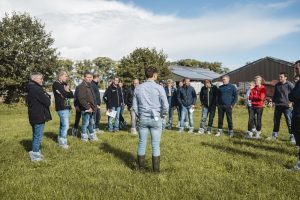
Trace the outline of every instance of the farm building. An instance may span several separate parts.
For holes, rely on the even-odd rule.
[[[197,94],[200,93],[201,87],[203,86],[202,81],[206,79],[211,80],[221,76],[222,75],[208,69],[198,68],[186,67],[184,66],[174,65],[169,67],[170,71],[172,72],[172,76],[173,80],[177,83],[183,79],[184,78],[189,78],[191,81],[191,86],[193,86],[194,87]]]
[[[294,73],[293,64],[293,63],[275,58],[271,57],[267,57],[260,59],[246,65],[230,72],[226,74],[229,75],[231,83],[235,84],[244,83],[252,81],[255,76],[259,75],[261,76],[267,81],[277,80],[278,78],[278,74],[281,72],[285,72],[288,74],[288,78],[289,80],[293,80]],[[215,81],[221,81],[221,77],[217,77],[219,78],[212,80]]]

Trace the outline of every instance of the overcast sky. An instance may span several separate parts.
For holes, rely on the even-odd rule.
[[[267,56],[271,56],[290,61],[300,60],[300,0],[282,1],[251,0],[237,1],[228,0],[224,1],[213,0],[209,1],[182,1],[171,0],[127,1],[79,0],[0,0],[0,16],[3,17],[5,12],[17,11],[26,12],[40,19],[46,26],[47,31],[51,31],[55,41],[55,45],[61,53],[62,57],[74,59],[92,59],[99,56],[107,56],[117,60],[131,52],[137,47],[155,47],[159,50],[163,49],[170,61],[186,58],[192,58],[204,61],[218,61],[231,69],[241,66],[248,62]]]

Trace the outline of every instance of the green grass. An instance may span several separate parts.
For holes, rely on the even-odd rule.
[[[12,106],[0,105],[0,121],[1,125],[0,144],[0,199],[183,199],[300,199],[300,173],[288,171],[296,162],[297,148],[287,142],[288,135],[286,127],[282,120],[279,142],[269,142],[265,140],[246,140],[242,138],[247,125],[248,116],[245,108],[235,108],[234,113],[234,125],[236,137],[231,139],[226,136],[218,138],[211,136],[198,136],[186,134],[180,135],[175,131],[165,131],[162,136],[161,147],[161,174],[151,173],[151,147],[148,142],[146,161],[148,168],[147,172],[136,171],[136,153],[138,137],[131,136],[128,132],[122,132],[111,134],[106,133],[99,136],[101,141],[84,143],[78,138],[67,138],[71,148],[67,150],[60,149],[57,145],[56,140],[59,124],[57,114],[52,110],[53,120],[46,124],[45,133],[42,144],[42,150],[46,161],[38,163],[30,162],[28,152],[31,148],[31,130],[27,117],[27,109],[23,106]],[[265,109],[263,116],[263,136],[268,137],[272,130],[273,109]],[[198,108],[195,112],[195,124],[198,129],[200,112]],[[103,115],[101,123],[106,124],[107,118]],[[74,119],[74,112],[71,121],[72,126]],[[127,111],[125,118],[129,119]]]

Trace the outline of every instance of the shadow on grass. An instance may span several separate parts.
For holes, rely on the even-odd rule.
[[[45,131],[44,136],[51,139],[55,142],[57,142],[57,139],[58,135],[56,133],[52,132],[46,132]]]
[[[235,140],[234,139],[233,144],[244,145],[249,147],[258,148],[264,150],[275,152],[281,153],[285,153],[291,155],[293,155],[293,152],[291,152],[284,148],[270,146],[262,144],[253,143],[252,141],[247,141]]]
[[[31,151],[32,147],[32,140],[27,139],[23,139],[25,140],[20,141],[20,143],[27,152]]]
[[[133,170],[137,169],[136,168],[135,161],[135,156],[134,156],[130,153],[114,147],[107,143],[102,143],[100,146],[100,150],[104,151],[104,152],[113,154],[116,158],[120,159],[127,167]]]
[[[211,148],[226,152],[227,153],[234,154],[232,155],[238,154],[240,155],[249,157],[253,159],[257,159],[260,158],[265,157],[264,155],[260,155],[260,154],[243,150],[235,148],[222,145],[217,144],[213,144],[205,142],[200,143],[204,146],[211,147]]]

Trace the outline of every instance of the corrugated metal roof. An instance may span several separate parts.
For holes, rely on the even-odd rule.
[[[208,69],[199,68],[195,68],[180,66],[178,65],[174,65],[169,67],[170,71],[175,74],[182,77],[189,78],[192,80],[203,80],[207,79],[211,80],[221,76],[222,75]]]

